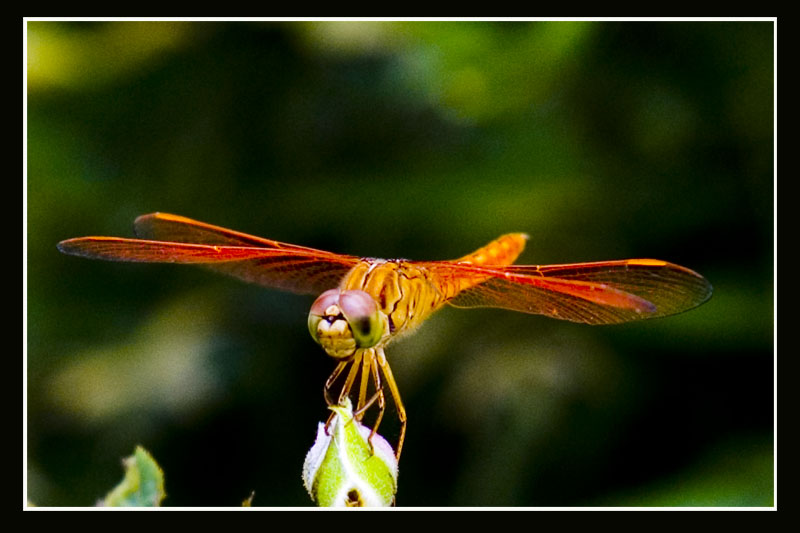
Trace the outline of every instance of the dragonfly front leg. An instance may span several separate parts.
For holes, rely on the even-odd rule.
[[[323,392],[327,406],[332,406],[337,404],[333,402],[330,396],[330,390],[334,383],[338,378],[347,366],[350,361],[343,361],[338,363],[336,367],[325,383]]]
[[[352,359],[340,362],[326,382],[324,388],[324,394],[326,401],[329,406],[335,404],[331,401],[330,394],[330,390],[333,385],[340,376],[348,364],[352,365],[343,385],[335,405],[342,405],[345,398],[348,396],[359,370],[363,353],[359,350]],[[325,426],[326,434],[328,434],[328,429],[332,421],[336,414],[332,412],[329,416]]]

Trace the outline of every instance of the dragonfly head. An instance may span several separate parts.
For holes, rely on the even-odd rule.
[[[387,330],[388,320],[378,307],[374,299],[367,293],[361,290],[347,290],[331,289],[320,295],[311,307],[308,319],[308,325],[312,338],[325,349],[328,354],[337,359],[347,359],[353,356],[358,349],[369,348],[378,344]]]

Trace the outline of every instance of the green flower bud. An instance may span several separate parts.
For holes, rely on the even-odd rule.
[[[369,441],[371,430],[354,419],[349,398],[344,405],[330,408],[336,413],[326,432],[324,423],[319,424],[316,441],[307,455],[303,469],[304,484],[312,499],[320,506],[389,506],[393,504],[397,486],[398,467],[394,451],[387,441],[376,433]]]

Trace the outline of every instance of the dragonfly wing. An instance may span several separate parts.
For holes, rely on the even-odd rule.
[[[457,307],[496,307],[589,324],[612,324],[679,313],[700,305],[711,296],[712,288],[707,280],[692,270],[659,260],[637,259],[629,260],[546,266],[471,266],[454,263],[449,266],[437,266],[443,279],[471,278],[471,282],[460,282],[463,288],[448,303]]]
[[[263,238],[197,221],[186,217],[165,213],[153,213],[137,217],[134,223],[134,234],[141,239],[183,243],[272,248],[284,250],[303,250],[316,255],[337,256],[337,254]]]
[[[357,258],[263,238],[201,222],[182,216],[165,213],[154,213],[138,217],[134,224],[135,233],[139,238],[186,243],[264,248],[272,251],[245,261],[216,263],[205,265],[209,268],[259,285],[302,293],[317,294],[337,286],[342,277],[358,262]]]
[[[144,239],[130,239],[107,237],[87,237],[62,241],[58,246],[62,252],[83,257],[116,261],[195,264],[260,285],[300,293],[317,294],[337,286],[342,277],[358,262],[358,258],[274,241],[240,233],[173,215],[153,214],[139,217],[135,225],[136,234]]]

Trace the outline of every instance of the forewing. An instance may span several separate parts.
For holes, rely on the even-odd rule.
[[[153,213],[137,217],[134,223],[134,234],[141,239],[182,243],[272,248],[284,250],[305,251],[317,256],[336,256],[337,254],[263,238],[194,220],[186,217],[165,213]]]
[[[136,234],[144,239],[130,239],[107,237],[85,237],[60,242],[58,248],[65,253],[89,258],[115,261],[196,264],[260,285],[300,293],[316,294],[337,286],[342,277],[358,262],[358,258],[269,240],[202,223],[174,215],[155,214],[138,217],[135,226]]]

